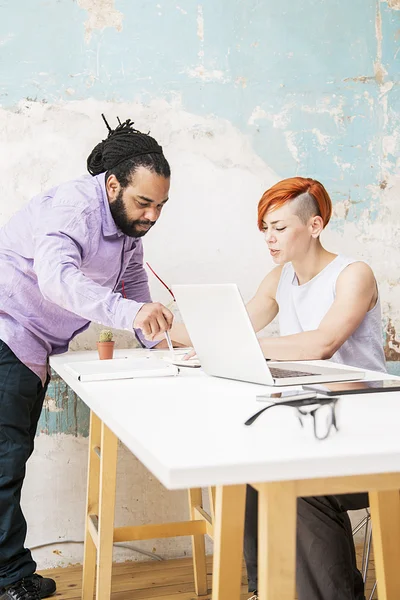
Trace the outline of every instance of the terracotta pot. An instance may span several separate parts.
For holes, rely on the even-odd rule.
[[[99,355],[99,360],[111,359],[113,358],[113,354],[115,341],[107,341],[105,342],[97,342],[97,347]]]

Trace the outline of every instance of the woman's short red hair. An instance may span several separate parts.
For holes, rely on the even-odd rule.
[[[332,202],[326,190],[322,184],[316,180],[310,178],[296,177],[285,179],[277,183],[265,192],[259,202],[258,207],[258,226],[261,231],[263,228],[263,219],[266,213],[279,208],[289,201],[304,193],[308,192],[316,202],[320,215],[323,219],[324,227],[328,224],[332,213]]]

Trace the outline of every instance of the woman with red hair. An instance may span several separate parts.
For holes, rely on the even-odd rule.
[[[264,234],[266,243],[276,267],[268,273],[247,308],[255,330],[260,331],[279,315],[280,337],[259,339],[264,354],[267,358],[288,360],[327,359],[368,370],[386,372],[382,341],[381,312],[377,284],[371,268],[364,262],[330,252],[321,245],[320,235],[332,215],[332,203],[323,185],[314,179],[294,177],[279,182],[265,192],[258,205],[258,227]],[[302,498],[298,500],[297,553],[297,590],[299,600],[364,600],[364,588],[361,574],[357,569],[350,522],[346,510],[368,507],[368,494],[350,494],[348,495]],[[249,589],[257,599],[257,492],[249,486],[247,493],[245,537],[245,554],[248,576]]]
[[[294,177],[278,182],[264,193],[258,205],[258,227],[264,233],[266,244],[276,267],[268,273],[247,308],[255,330],[260,331],[278,315],[280,327],[280,338],[261,338],[260,343],[267,358],[291,360],[318,359],[331,359],[340,363],[380,371],[386,371],[382,344],[381,315],[376,280],[371,269],[366,263],[327,250],[321,245],[320,234],[331,219],[332,205],[329,195],[322,184],[311,178]]]
[[[367,370],[386,372],[383,349],[380,301],[375,277],[370,267],[365,262],[327,251],[320,242],[320,235],[332,215],[332,202],[322,183],[310,178],[294,177],[279,182],[265,192],[258,205],[258,227],[264,234],[268,250],[276,266],[267,274],[247,309],[255,331],[259,332],[278,315],[280,328],[280,337],[260,337],[259,341],[266,358],[278,360],[304,360],[326,359]],[[357,569],[350,522],[346,511],[368,507],[368,494],[351,494],[347,495],[300,498],[298,502],[297,535],[297,591],[299,600],[364,600],[364,588],[362,576]],[[247,495],[245,531],[245,553],[249,591],[253,593],[252,600],[257,599],[257,491],[248,486]],[[191,343],[183,324],[174,324],[172,330],[173,338],[187,345]]]

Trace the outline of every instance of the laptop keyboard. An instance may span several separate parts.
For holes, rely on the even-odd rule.
[[[289,370],[272,367],[269,367],[269,369],[273,378],[276,379],[286,378],[293,377],[302,377],[306,376],[315,375],[315,373],[311,373],[299,371]]]

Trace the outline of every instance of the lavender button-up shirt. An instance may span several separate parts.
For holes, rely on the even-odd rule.
[[[87,176],[65,183],[35,197],[0,230],[0,337],[23,363],[39,376],[42,382],[46,381],[48,356],[66,351],[72,338],[87,328],[92,320],[110,327],[133,332],[133,322],[143,303],[151,302],[146,271],[143,267],[143,251],[141,239],[125,236],[117,227],[112,217],[105,188],[105,174],[94,177]],[[155,344],[147,342],[139,329],[137,335],[148,348]],[[125,299],[119,292],[122,279],[124,283]]]

